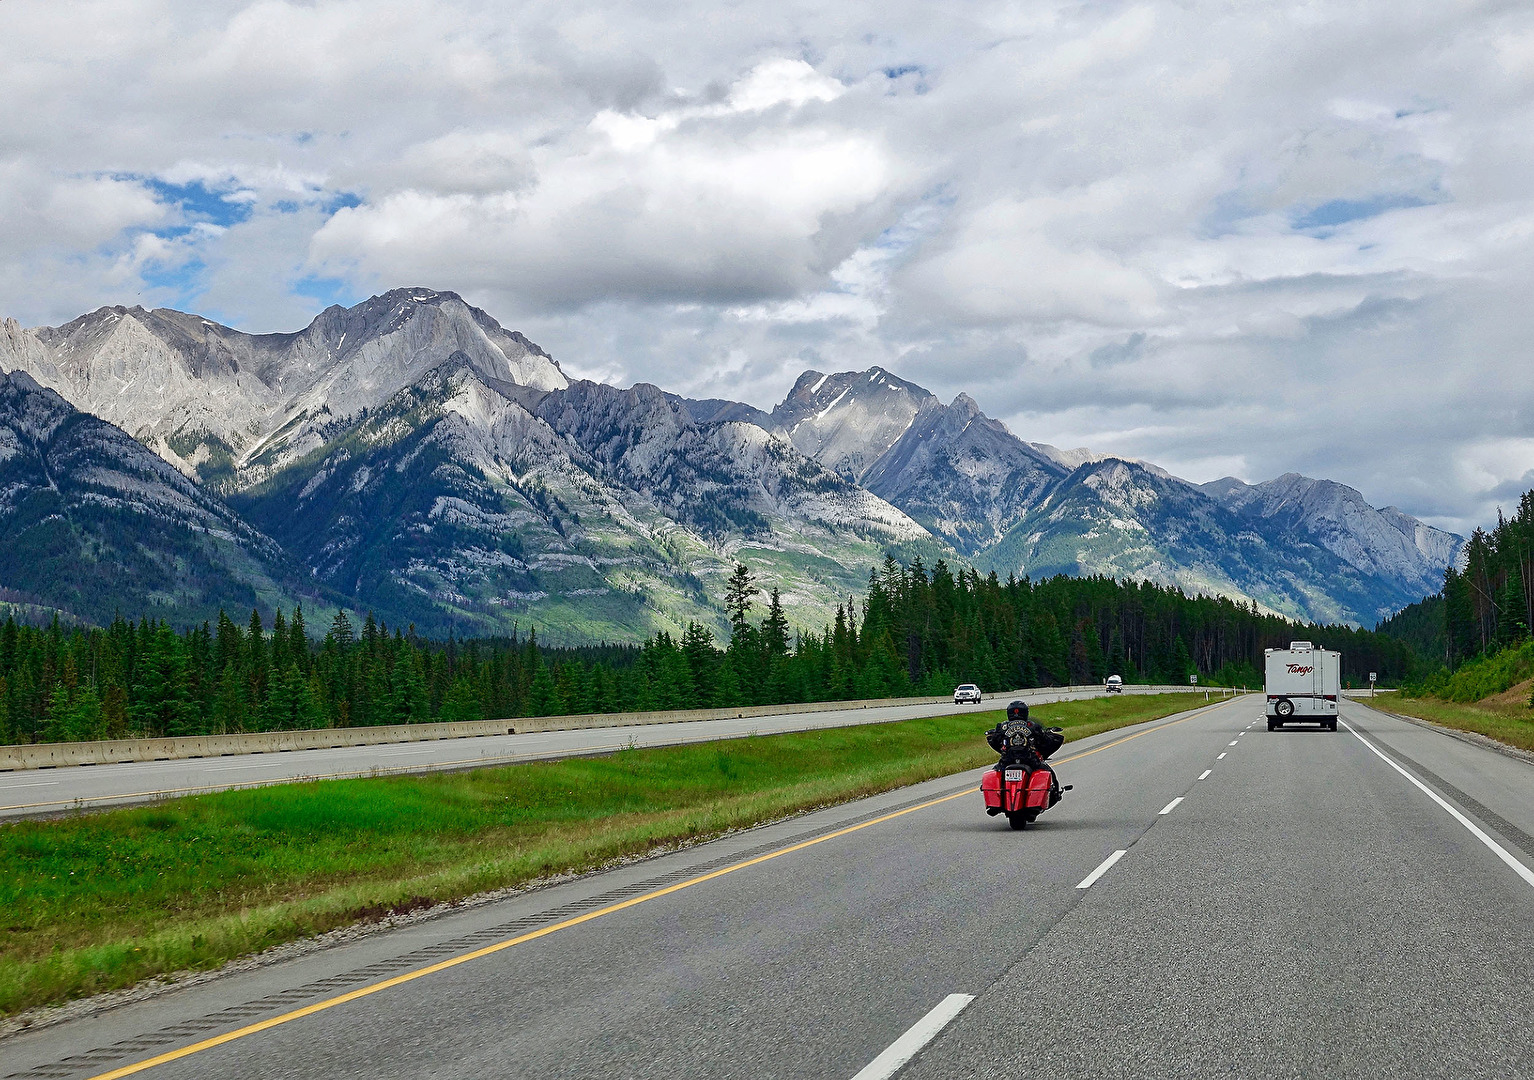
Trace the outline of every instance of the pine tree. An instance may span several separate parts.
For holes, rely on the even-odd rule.
[[[541,717],[559,715],[563,710],[554,680],[547,666],[540,660],[533,673],[528,702],[527,714],[534,717]]]
[[[174,632],[167,626],[161,625],[154,633],[137,665],[138,680],[132,691],[135,724],[147,734],[175,737],[198,734],[195,714],[192,706],[181,643]]]
[[[755,580],[748,567],[742,563],[738,563],[727,582],[724,603],[735,636],[741,636],[749,625],[748,619],[753,603],[753,598],[762,591],[755,585]]]
[[[694,621],[689,623],[682,640],[682,653],[688,668],[690,679],[699,706],[719,705],[716,672],[718,657],[711,631]]]
[[[333,620],[327,634],[327,642],[331,643],[344,655],[353,643],[354,638],[352,625],[344,610],[339,610]]]
[[[236,733],[245,730],[248,708],[245,693],[245,681],[236,666],[231,665],[225,668],[219,679],[213,709],[212,730],[218,734]]]
[[[249,622],[245,642],[246,676],[252,702],[264,701],[267,687],[269,666],[262,621],[259,612],[253,608]]]
[[[295,605],[289,629],[288,655],[291,661],[297,664],[301,673],[307,675],[310,665],[309,643],[301,605]]]
[[[779,588],[775,587],[771,590],[768,613],[762,623],[762,637],[763,645],[769,657],[782,657],[788,653],[788,622],[782,605]]]

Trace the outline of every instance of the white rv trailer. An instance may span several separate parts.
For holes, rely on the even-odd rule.
[[[1315,722],[1333,731],[1337,729],[1340,695],[1340,653],[1316,647],[1310,642],[1291,642],[1289,649],[1265,649],[1266,715],[1270,732],[1288,722]]]

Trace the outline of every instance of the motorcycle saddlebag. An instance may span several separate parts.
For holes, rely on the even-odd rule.
[[[1047,809],[1050,804],[1050,799],[1053,777],[1049,769],[1040,769],[1034,771],[1028,778],[1025,799],[1025,805],[1027,809]]]
[[[1000,809],[1002,808],[1002,778],[1001,773],[994,769],[990,769],[982,777],[981,789],[986,807]]]

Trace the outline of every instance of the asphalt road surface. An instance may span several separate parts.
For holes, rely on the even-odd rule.
[[[649,747],[743,736],[883,722],[954,713],[977,708],[946,703],[848,709],[813,713],[794,712],[791,705],[780,715],[519,734],[187,759],[0,772],[0,820],[57,813],[83,807],[127,805],[176,795],[297,780],[469,768],[606,752],[632,746]],[[1031,704],[1103,696],[1103,691],[1038,690],[1016,694]],[[978,710],[1004,708],[1004,700],[986,701]],[[1161,692],[1161,688],[1135,688],[1130,693]]]
[[[449,915],[0,1042],[0,1075],[19,1077],[287,1078],[568,1077],[915,1078],[942,1077],[1509,1077],[1534,1075],[1534,764],[1348,703],[1342,731],[1265,730],[1258,700],[1244,699],[1068,745],[1058,757],[1060,777],[1076,789],[1024,833],[985,816],[970,773],[776,824],[605,874]]]

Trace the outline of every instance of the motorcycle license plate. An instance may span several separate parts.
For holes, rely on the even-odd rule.
[[[1020,769],[1012,769],[1010,768],[1005,770],[1004,777],[1005,781],[1022,781],[1024,777],[1024,770]]]

